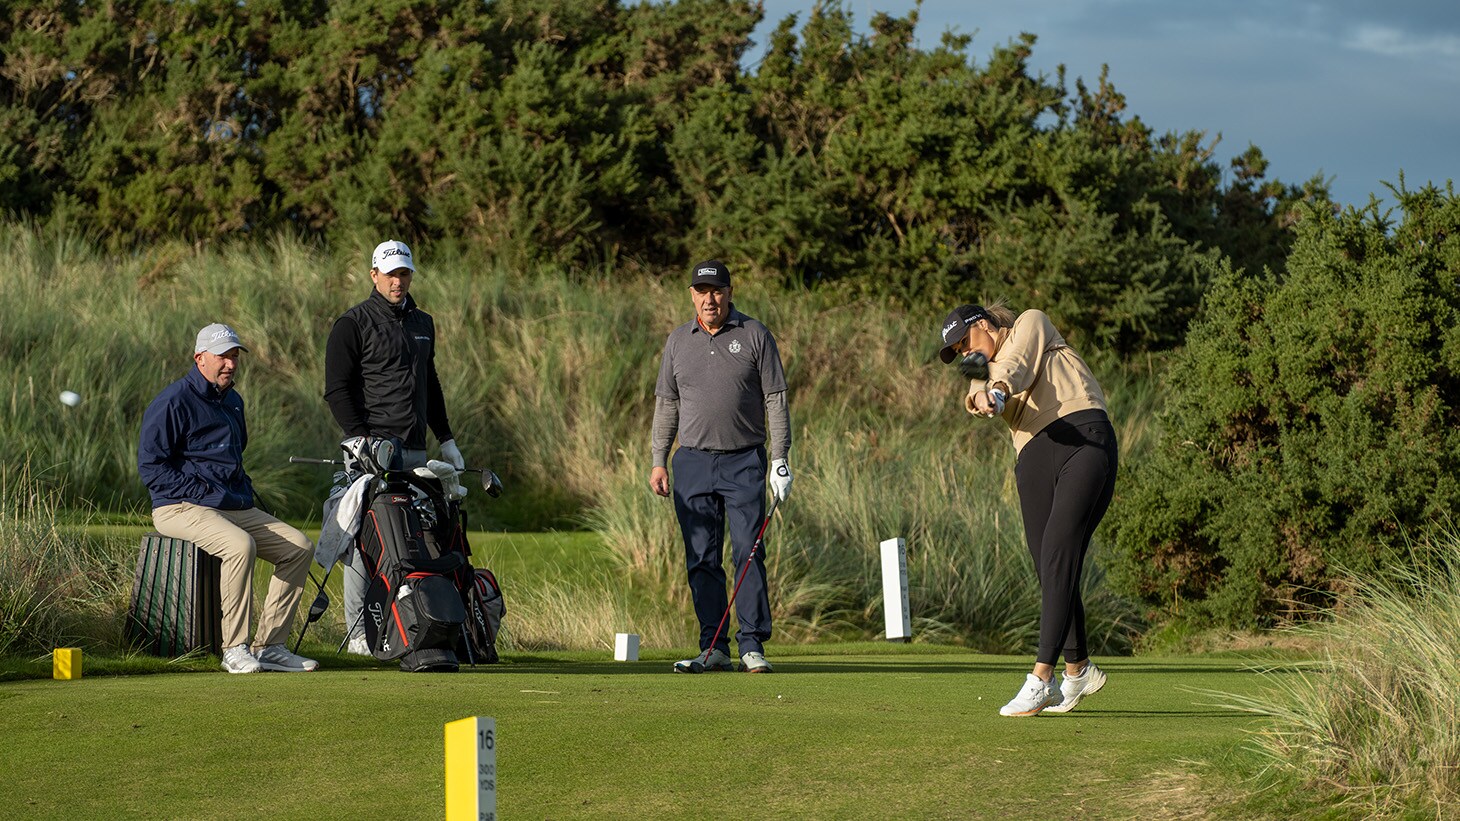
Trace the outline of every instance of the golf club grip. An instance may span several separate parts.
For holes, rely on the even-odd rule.
[[[316,458],[295,456],[291,456],[287,458],[290,463],[301,464],[320,464],[337,465],[342,463],[338,460],[322,459]]]

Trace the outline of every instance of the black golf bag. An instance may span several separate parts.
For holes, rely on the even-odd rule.
[[[465,624],[456,648],[457,659],[473,664],[493,664],[500,661],[495,645],[505,611],[505,605],[498,581],[490,570],[465,564],[455,577],[466,615]],[[471,550],[466,538],[467,518],[465,511],[460,510],[459,503],[449,502],[451,516],[439,522],[436,531],[438,541],[449,546],[449,551],[470,558]]]
[[[401,659],[401,669],[409,672],[456,671],[460,665],[456,650],[462,641],[467,616],[462,593],[473,574],[467,561],[466,544],[459,520],[459,503],[444,498],[439,481],[405,472],[390,472],[382,487],[371,497],[356,541],[370,582],[365,595],[364,629],[372,654],[380,660]]]
[[[506,608],[499,584],[491,571],[480,567],[471,572],[468,581],[469,586],[463,593],[467,616],[466,628],[457,654],[475,664],[493,664],[499,660],[495,643]]]

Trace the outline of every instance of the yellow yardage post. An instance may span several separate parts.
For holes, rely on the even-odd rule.
[[[496,795],[495,720],[487,717],[471,717],[447,723],[444,730],[445,753],[445,821],[496,821]]]

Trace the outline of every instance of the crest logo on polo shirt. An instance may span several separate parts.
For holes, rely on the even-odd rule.
[[[733,354],[738,354],[742,350],[742,346],[740,340],[732,340],[728,346],[728,351]]]

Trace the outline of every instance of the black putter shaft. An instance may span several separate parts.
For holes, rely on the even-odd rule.
[[[701,656],[701,664],[707,662],[709,653],[713,650],[715,641],[724,627],[741,585],[755,556],[763,543],[763,536],[775,512],[780,500],[773,496],[773,501],[765,519],[733,589],[724,613],[715,631],[711,646],[704,651]]]

